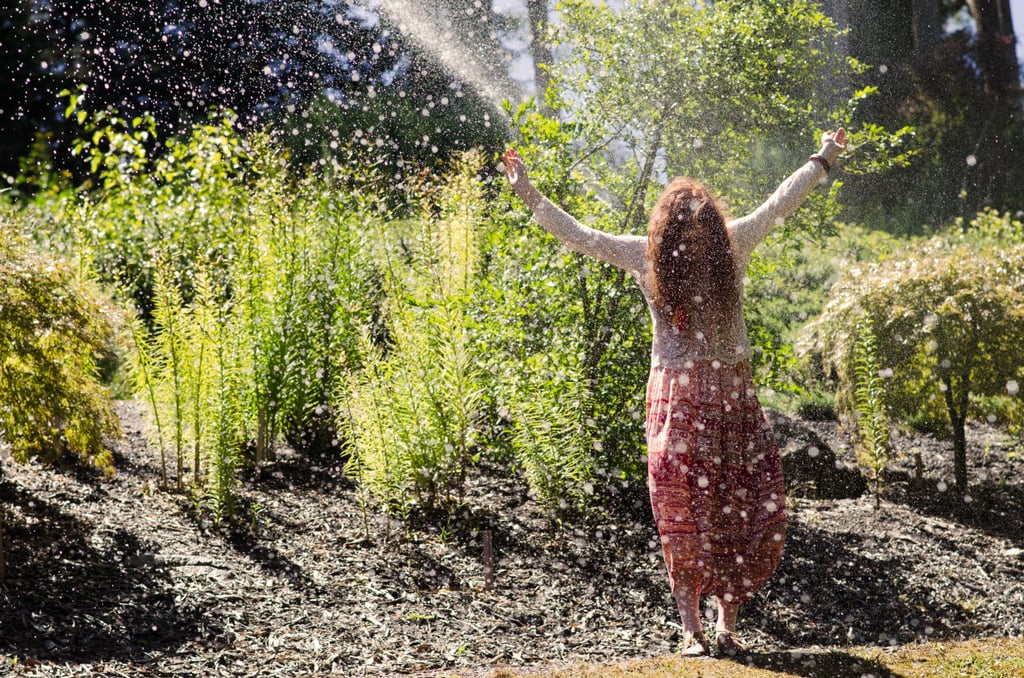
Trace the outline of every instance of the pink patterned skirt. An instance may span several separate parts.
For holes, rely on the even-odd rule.
[[[785,496],[781,462],[773,431],[761,408],[752,379],[749,362],[730,364],[714,360],[693,360],[680,368],[652,367],[647,389],[648,482],[651,500],[673,592],[681,585],[697,586],[697,594],[711,594],[735,603],[746,601],[773,573],[781,558],[785,536]]]

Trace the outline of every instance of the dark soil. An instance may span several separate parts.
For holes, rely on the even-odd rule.
[[[1,460],[0,505],[4,512],[7,580],[0,607],[0,672],[51,676],[105,673],[137,675],[365,675],[644,657],[675,650],[679,629],[643,488],[616,487],[621,502],[604,516],[554,523],[530,500],[524,483],[501,467],[483,465],[471,480],[465,509],[441,527],[404,527],[363,508],[357,488],[341,474],[339,459],[306,457],[284,449],[256,483],[246,483],[246,524],[230,531],[197,521],[187,498],[157,490],[158,461],[143,441],[138,404],[121,404],[125,437],[115,443],[118,473],[110,480],[79,471]],[[898,644],[929,640],[1024,635],[1024,461],[1004,432],[990,426],[973,426],[968,435],[971,487],[964,498],[952,491],[951,444],[918,435],[896,439],[904,459],[890,473],[886,498],[876,513],[873,498],[821,499],[806,485],[792,488],[787,549],[778,573],[741,612],[741,630],[759,651]],[[853,465],[849,443],[835,423],[804,422],[773,415],[784,448],[813,438],[836,453],[839,464]],[[486,587],[481,544],[489,530],[496,564],[492,587]],[[913,451],[920,450],[924,475],[915,481]]]

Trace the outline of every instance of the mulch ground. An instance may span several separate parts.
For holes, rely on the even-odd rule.
[[[342,473],[339,459],[307,457],[286,450],[245,488],[247,524],[230,531],[197,521],[187,498],[157,490],[158,460],[144,442],[138,403],[120,404],[125,436],[115,444],[118,473],[112,478],[1,458],[0,506],[4,512],[7,577],[0,599],[0,667],[24,675],[223,675],[396,674],[653,657],[675,650],[679,629],[643,487],[617,487],[619,500],[600,515],[555,523],[530,499],[524,482],[502,466],[483,465],[470,481],[465,509],[441,526],[401,525],[379,516]],[[1024,466],[1019,449],[997,428],[978,425],[968,431],[971,487],[964,498],[952,491],[951,444],[920,435],[896,439],[903,459],[889,474],[886,498],[877,512],[872,497],[824,500],[794,487],[785,557],[775,576],[741,612],[742,633],[762,652],[1024,635]],[[836,424],[773,416],[784,447],[812,437],[834,450],[840,464],[853,465],[849,442]],[[494,548],[493,583],[485,578],[482,540],[489,531]],[[924,475],[915,480],[913,451],[920,451]]]

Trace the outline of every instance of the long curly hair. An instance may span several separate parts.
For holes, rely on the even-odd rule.
[[[724,216],[707,187],[694,179],[679,177],[670,182],[660,196],[650,216],[646,257],[649,262],[649,285],[655,304],[670,309],[677,324],[688,324],[687,319],[702,319],[700,325],[713,329],[723,328],[741,304],[731,243],[726,229]]]

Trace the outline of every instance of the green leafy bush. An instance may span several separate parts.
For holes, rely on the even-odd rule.
[[[388,329],[388,343],[382,348],[363,338],[364,368],[350,379],[350,388],[340,391],[335,407],[348,434],[351,457],[347,469],[390,511],[404,517],[417,505],[427,510],[450,509],[454,494],[461,494],[468,469],[474,461],[482,376],[477,365],[479,348],[473,341],[469,311],[477,281],[478,248],[476,230],[484,209],[482,186],[476,178],[479,160],[471,155],[464,157],[433,200],[428,200],[421,216],[406,225],[411,231],[401,253],[383,248],[386,299],[383,307]]]
[[[120,321],[118,312],[89,283],[86,275],[76,271],[67,263],[35,255],[7,221],[7,214],[0,215],[0,433],[18,461],[37,456],[51,460],[68,453],[112,473],[112,456],[104,447],[104,438],[119,433],[119,422],[112,409],[108,391],[100,382],[99,360],[113,349]]]
[[[1024,341],[1024,245],[986,246],[983,241],[973,241],[969,246],[959,233],[945,239],[937,238],[910,248],[883,262],[849,268],[833,288],[827,306],[819,318],[809,325],[801,343],[803,351],[822,373],[838,381],[837,405],[848,415],[854,413],[855,364],[858,318],[867,317],[877,342],[877,356],[888,378],[885,403],[894,416],[912,424],[940,427],[953,433],[956,486],[963,492],[967,485],[965,421],[978,411],[972,406],[972,397],[1019,398],[1014,387],[1024,376],[1024,356],[1019,349]]]

